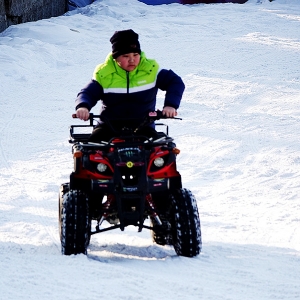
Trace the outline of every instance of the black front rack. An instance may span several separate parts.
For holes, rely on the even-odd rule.
[[[75,143],[88,143],[91,133],[79,132],[81,133],[75,133],[75,128],[80,128],[84,129],[90,128],[92,132],[92,129],[96,126],[93,122],[99,122],[94,118],[100,118],[100,115],[95,115],[91,113],[90,112],[89,121],[89,125],[71,125],[70,128],[70,135],[69,142],[74,144]],[[154,141],[151,139],[145,139],[149,142],[161,144],[167,142],[168,142],[173,139],[169,137],[169,126],[163,123],[155,123],[155,126],[163,126],[165,127],[164,131],[160,132],[158,132],[158,136],[159,138]],[[159,115],[149,117],[148,121],[149,124],[155,121],[156,120],[162,119],[166,119],[167,118],[163,116],[159,110]],[[110,144],[106,142],[101,142],[101,144],[108,144],[106,145]],[[76,115],[74,113],[73,118],[76,118]],[[176,119],[181,119],[179,118],[173,118]]]
[[[69,143],[89,143],[89,136],[90,138],[91,133],[75,133],[75,129],[78,128],[91,128],[91,126],[89,125],[71,125],[70,128],[70,132]],[[166,127],[165,132],[158,132],[158,137],[159,138],[154,141],[151,137],[150,139],[145,137],[146,139],[144,143],[150,143],[160,144],[173,140],[173,139],[168,136],[168,125],[164,124],[155,124],[159,126],[164,126]],[[101,144],[111,144],[108,142],[103,142],[102,140]],[[126,136],[124,136],[124,138],[129,138]],[[95,144],[94,142],[89,144]],[[119,137],[117,138],[121,138],[121,136]]]
[[[71,125],[70,128],[70,136],[69,141],[70,143],[83,142],[88,142],[89,136],[90,138],[91,133],[75,133],[75,128],[90,128],[94,126],[88,125]]]

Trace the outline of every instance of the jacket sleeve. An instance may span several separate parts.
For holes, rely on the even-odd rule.
[[[96,81],[92,80],[79,92],[75,101],[75,108],[76,110],[81,107],[85,107],[90,110],[96,105],[97,101],[101,99],[103,94],[103,89],[101,85]]]
[[[185,87],[185,86],[181,78],[171,70],[162,69],[158,74],[157,79],[156,86],[160,89],[166,92],[164,106],[170,106],[175,108],[176,109],[179,107],[181,100]]]

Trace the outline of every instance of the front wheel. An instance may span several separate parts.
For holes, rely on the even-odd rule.
[[[192,193],[187,189],[181,188],[173,192],[171,196],[171,209],[172,227],[173,245],[177,255],[189,257],[193,257],[197,255],[201,252],[202,243],[200,221],[196,200]]]
[[[90,239],[91,221],[89,215],[88,202],[88,198],[86,194],[79,190],[71,190],[62,196],[62,202],[60,206],[60,227],[61,249],[63,255],[81,254],[80,253],[86,254]]]

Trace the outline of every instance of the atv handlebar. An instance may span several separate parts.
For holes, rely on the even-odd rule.
[[[72,143],[76,142],[77,141],[87,141],[90,134],[84,134],[86,133],[80,134],[74,133],[74,128],[76,128],[81,127],[79,128],[88,127],[95,127],[94,121],[97,121],[94,119],[98,118],[101,119],[101,115],[97,115],[92,113],[90,113],[88,119],[85,121],[90,121],[88,125],[71,125],[70,128],[70,135],[72,139],[68,140]],[[148,116],[146,116],[144,120],[140,125],[135,128],[125,128],[131,130],[131,133],[136,133],[139,129],[149,125],[154,122],[161,119],[173,119],[182,120],[181,118],[173,117],[168,117],[164,115],[163,115],[162,111],[158,110],[157,111],[149,112]],[[117,135],[121,133],[116,132],[110,121],[114,121],[116,120],[103,120],[103,118],[102,117],[102,121],[106,121],[106,122],[110,127],[113,131],[117,133]],[[155,125],[161,125],[166,126],[166,136],[168,136],[168,125],[161,123],[155,123]],[[123,118],[125,119],[119,119],[116,121],[128,120],[134,120],[132,119],[127,119]],[[72,114],[72,118],[77,118],[77,114]]]
[[[162,111],[158,110],[157,111],[151,112],[149,112],[148,116],[146,118],[149,122],[158,120],[163,119],[177,119],[182,120],[181,118],[173,117],[168,117],[164,115],[163,115]],[[96,118],[100,118],[101,120],[101,115],[96,115],[90,112],[88,120],[90,120],[90,122],[93,122],[93,119]],[[77,116],[76,114],[72,114],[72,118],[77,118]]]

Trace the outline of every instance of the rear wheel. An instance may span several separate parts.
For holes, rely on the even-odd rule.
[[[160,192],[154,193],[153,192],[152,197],[155,209],[157,212],[162,225],[158,224],[154,217],[150,216],[150,223],[152,228],[151,233],[153,242],[159,245],[172,245],[172,234],[169,214],[170,206],[170,194],[168,190],[164,192]]]
[[[193,257],[197,255],[201,252],[202,241],[201,237],[201,233],[200,220],[196,200],[192,193],[187,189],[182,189],[177,190],[172,193],[171,198],[171,210],[173,245],[177,255],[189,257]]]
[[[61,219],[62,215],[63,201],[64,196],[68,191],[69,193],[70,188],[69,187],[69,183],[63,183],[65,184],[61,184],[59,191],[58,208],[59,216],[58,214],[59,226],[59,231],[60,241],[61,239]]]
[[[160,245],[164,246],[165,245],[172,245],[172,239],[171,226],[168,220],[162,216],[160,216],[160,219],[162,223],[162,225],[159,225],[152,216],[151,218],[150,216],[150,221],[153,228],[152,232],[151,230],[152,237],[152,241],[157,244]]]
[[[60,228],[61,248],[62,254],[66,255],[79,254],[81,253],[86,254],[90,239],[90,235],[91,221],[89,215],[88,202],[88,198],[86,194],[79,190],[71,190],[63,195],[62,203],[60,207]]]

